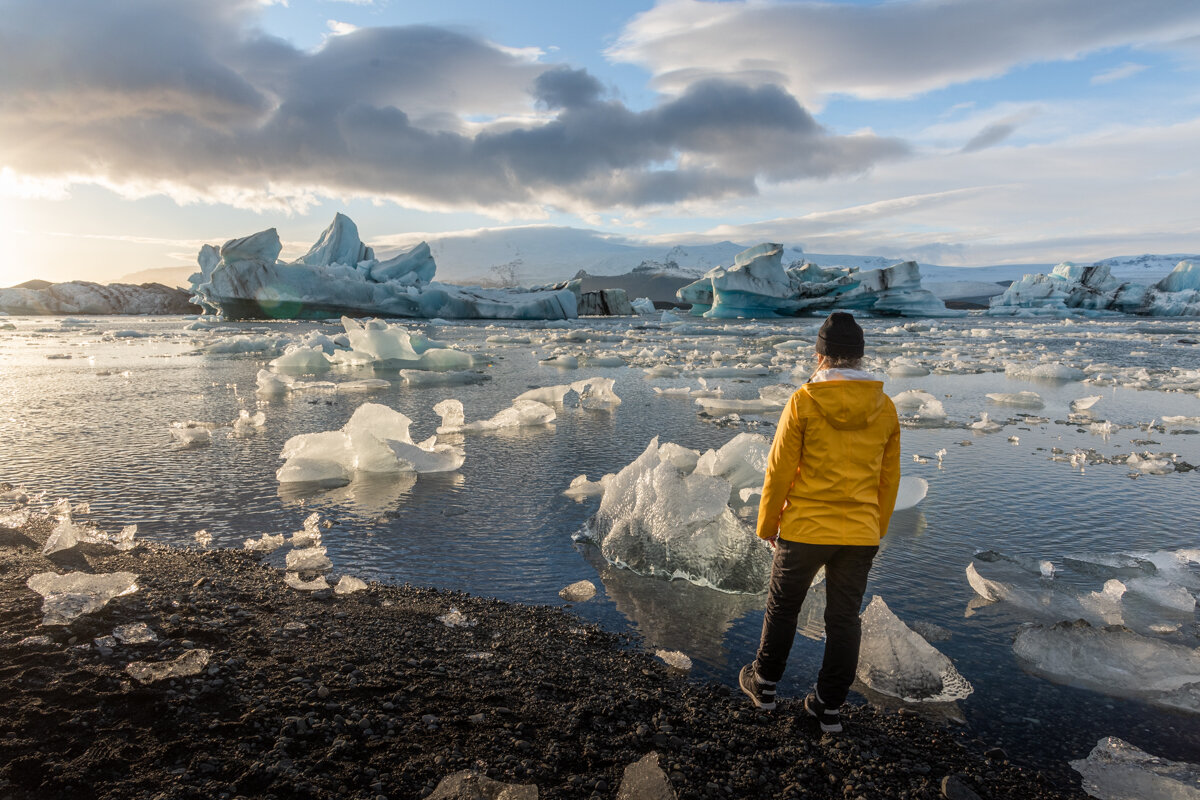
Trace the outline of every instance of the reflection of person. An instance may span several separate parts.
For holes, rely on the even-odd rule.
[[[754,662],[742,668],[738,684],[760,709],[774,710],[776,684],[782,676],[796,632],[797,617],[814,576],[823,565],[826,573],[826,647],[815,688],[804,700],[805,712],[818,718],[823,732],[841,732],[839,711],[856,673],[861,634],[859,614],[870,568],[894,508],[899,480],[899,425],[896,411],[881,382],[860,368],[865,345],[862,329],[849,313],[835,312],[822,324],[816,344],[817,368],[808,382],[793,394],[781,417],[771,448],[759,510],[756,535],[771,542],[775,551],[760,645]]]

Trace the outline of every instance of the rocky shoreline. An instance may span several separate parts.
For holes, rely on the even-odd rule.
[[[552,798],[972,798],[1083,798],[1082,791],[1012,762],[958,728],[945,728],[916,715],[860,706],[847,710],[847,734],[825,737],[791,698],[770,714],[757,711],[732,687],[694,682],[638,648],[631,638],[603,631],[560,608],[524,606],[455,592],[372,583],[354,594],[296,591],[252,552],[186,550],[142,542],[124,554],[105,548],[41,556],[50,525],[45,519],[14,530],[0,528],[0,797],[22,800],[57,798],[495,797],[446,778],[465,771],[500,782],[535,787],[504,796]],[[25,585],[36,572],[135,572],[139,589],[66,626],[42,626],[41,597]],[[128,663],[169,661],[196,649],[212,653],[199,675],[141,683],[125,670]],[[116,625],[147,624],[159,640],[123,645],[108,640]],[[662,774],[644,761],[641,784],[622,783],[627,767],[654,753]],[[454,606],[465,625],[439,622]]]

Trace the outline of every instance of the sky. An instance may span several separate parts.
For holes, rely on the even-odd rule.
[[[0,0],[0,287],[31,279],[111,281],[140,270],[194,265],[199,247],[276,226],[287,258],[301,255],[339,210],[355,219],[364,242],[527,225],[585,227],[640,244],[778,241],[810,252],[879,255],[950,265],[1081,262],[1119,255],[1200,252],[1200,3],[1165,0],[909,0],[825,2],[653,0],[504,0]]]

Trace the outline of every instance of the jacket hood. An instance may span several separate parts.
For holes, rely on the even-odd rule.
[[[808,384],[804,388],[812,399],[818,410],[833,428],[840,430],[856,430],[865,428],[877,419],[886,407],[887,401],[882,381],[846,380],[835,380]]]

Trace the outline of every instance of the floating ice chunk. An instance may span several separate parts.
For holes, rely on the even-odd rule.
[[[580,406],[584,408],[606,408],[619,405],[622,401],[613,390],[616,379],[595,377],[570,383],[570,388],[578,394],[580,401]]]
[[[1015,446],[1019,444],[1019,437],[1014,435],[1008,437],[1008,441]]]
[[[1200,549],[1167,550],[1144,553],[1136,556],[1138,562],[1152,565],[1156,574],[1166,580],[1193,590],[1200,590]]]
[[[348,594],[367,589],[367,584],[359,578],[347,575],[343,575],[333,589],[335,594]]]
[[[1161,418],[1163,424],[1166,426],[1200,425],[1200,416],[1165,415]]]
[[[442,424],[437,427],[437,434],[468,432],[483,432],[509,428],[542,425],[554,421],[557,415],[553,407],[539,401],[519,398],[508,408],[501,411],[488,420],[465,423],[465,417],[461,401],[449,397],[435,405],[433,410],[441,416]]]
[[[204,528],[194,533],[193,538],[201,547],[208,548],[211,544],[213,537]]]
[[[658,365],[654,367],[645,369],[644,373],[647,378],[671,378],[678,377],[680,370],[674,367],[667,365]]]
[[[697,397],[695,404],[701,407],[702,411],[711,416],[718,416],[732,413],[743,414],[769,414],[781,411],[786,403],[770,399],[761,398],[757,399],[738,399]]]
[[[893,378],[906,377],[921,377],[929,375],[929,369],[921,365],[910,359],[903,357],[899,357],[892,360],[886,370],[888,376]]]
[[[478,371],[470,370],[456,370],[441,372],[432,372],[420,370],[401,369],[398,374],[405,386],[459,386],[480,383],[488,380],[488,376]],[[348,384],[339,384],[340,389]],[[359,381],[358,383],[366,383],[366,381]],[[383,381],[386,387],[388,383]]]
[[[137,622],[114,627],[113,637],[122,644],[139,644],[159,640],[157,635],[145,622]]]
[[[1031,391],[1022,391],[1015,393],[988,393],[986,396],[990,401],[999,405],[1015,406],[1024,408],[1039,409],[1044,407],[1044,403],[1040,395]]]
[[[333,363],[322,347],[311,347],[300,345],[289,345],[283,355],[271,361],[269,365],[278,370],[299,373],[317,373],[327,371]]]
[[[1005,369],[1005,375],[1010,378],[1021,380],[1076,381],[1082,381],[1085,377],[1085,373],[1080,369],[1059,363],[1045,363],[1032,366],[1025,364],[1016,363],[1007,365]]]
[[[656,651],[655,655],[671,668],[683,672],[690,671],[692,667],[692,659],[683,653],[678,651],[659,650]]]
[[[448,613],[438,616],[437,620],[448,627],[472,627],[477,624],[477,620],[468,618],[452,605]]]
[[[928,493],[929,483],[923,478],[912,476],[902,476],[900,480],[894,510],[899,511],[911,509],[924,500]]]
[[[771,552],[734,514],[728,503],[734,493],[732,484],[724,478],[695,472],[700,454],[670,443],[660,446],[656,436],[638,458],[615,475],[606,487],[597,513],[590,524],[588,533],[599,544],[602,555],[611,563],[645,575],[685,579],[693,583],[730,592],[757,593],[765,589],[770,568]],[[711,468],[716,470],[717,455]]]
[[[927,402],[935,400],[934,395],[922,390],[915,389],[903,391],[892,396],[893,403],[898,411],[913,411],[917,409]]]
[[[911,702],[948,702],[968,697],[974,689],[946,657],[892,613],[882,598],[875,595],[862,615],[862,641],[857,671],[858,679],[875,691]]]
[[[1104,397],[1100,395],[1095,395],[1075,399],[1070,402],[1070,410],[1077,412],[1082,412],[1090,409]]]
[[[1160,475],[1174,473],[1175,465],[1168,457],[1146,453],[1139,454],[1131,453],[1126,459],[1126,465],[1144,474],[1153,474]]]
[[[1200,714],[1200,650],[1141,635],[1121,626],[1097,628],[1084,620],[1046,625],[1027,625],[1018,630],[1012,649],[1027,670],[1050,680],[1113,695],[1139,698],[1159,707]]]
[[[213,423],[190,421],[183,422],[173,422],[169,430],[172,437],[178,442],[185,447],[211,443],[211,428],[215,427]]]
[[[1122,624],[1124,620],[1123,615],[1122,598],[1127,590],[1125,584],[1116,579],[1108,579],[1100,592],[1088,592],[1079,598],[1081,605],[1090,612],[1090,616],[1101,619],[1107,624]]]
[[[588,480],[586,475],[580,475],[573,479],[568,489],[563,492],[564,495],[579,501],[589,497],[601,496],[608,484],[614,476],[610,473],[604,476],[598,482],[592,482]]]
[[[972,429],[982,433],[993,433],[1002,430],[1004,426],[991,420],[986,412],[982,412],[980,421],[973,422],[968,426]]]
[[[324,572],[330,570],[333,566],[331,561],[326,554],[326,548],[322,546],[313,546],[300,549],[294,549],[286,554],[286,567],[288,571],[297,572]]]
[[[296,382],[294,378],[264,369],[260,369],[256,376],[257,394],[269,397],[279,396],[287,394]]]
[[[445,347],[440,343],[419,334],[411,332],[401,325],[390,325],[379,320],[359,321],[346,316],[341,320],[351,347],[351,361],[370,363],[385,362],[391,366],[422,370],[449,371],[470,369],[474,364],[472,355]]]
[[[590,580],[581,580],[559,590],[559,596],[563,599],[569,602],[585,602],[591,599],[595,596],[597,590],[595,585]]]
[[[647,314],[654,314],[656,310],[653,301],[648,297],[642,297],[631,300],[631,305],[635,313],[640,315]]]
[[[1128,592],[1142,597],[1159,606],[1188,614],[1193,613],[1197,605],[1196,599],[1188,589],[1173,583],[1160,577],[1152,577],[1128,579],[1125,583]]]
[[[266,420],[264,412],[260,411],[252,414],[247,410],[241,408],[238,418],[232,422],[233,431],[230,435],[231,438],[248,438],[255,435],[263,429]]]
[[[1200,800],[1200,765],[1173,761],[1153,756],[1115,737],[1107,737],[1099,740],[1086,759],[1069,761],[1070,767],[1081,775],[1083,790],[1093,797],[1103,800]]]
[[[769,456],[771,443],[761,434],[740,433],[719,449],[707,451],[695,462],[694,474],[719,477],[727,481],[731,487],[730,500],[739,499],[740,490],[746,488],[761,489]]]
[[[1089,428],[1090,432],[1103,436],[1107,436],[1119,430],[1120,426],[1106,420],[1107,421],[1096,423],[1090,423]]]
[[[567,355],[559,355],[538,361],[540,366],[555,367],[562,369],[577,369],[579,365],[578,357]]]
[[[140,683],[147,684],[170,678],[186,677],[198,674],[207,666],[212,651],[197,648],[184,653],[175,659],[168,661],[151,662],[147,661],[132,662],[126,665],[126,672]]]
[[[34,574],[27,581],[27,587],[43,596],[43,625],[65,625],[82,615],[94,612],[102,608],[113,598],[130,594],[138,590],[136,575],[126,572],[91,574],[80,572],[72,572],[62,575],[52,572]]]
[[[243,541],[243,548],[250,551],[269,553],[283,546],[285,542],[284,534],[264,534],[258,539],[248,538]]]
[[[292,572],[286,572],[284,580],[286,585],[294,589],[301,591],[318,591],[328,589],[329,585],[326,579],[323,575],[319,575],[310,580],[303,580],[298,573]]]
[[[572,390],[572,384],[564,384],[551,386],[528,390],[515,398],[514,402],[521,400],[530,400],[553,406],[562,404],[566,395]]]

